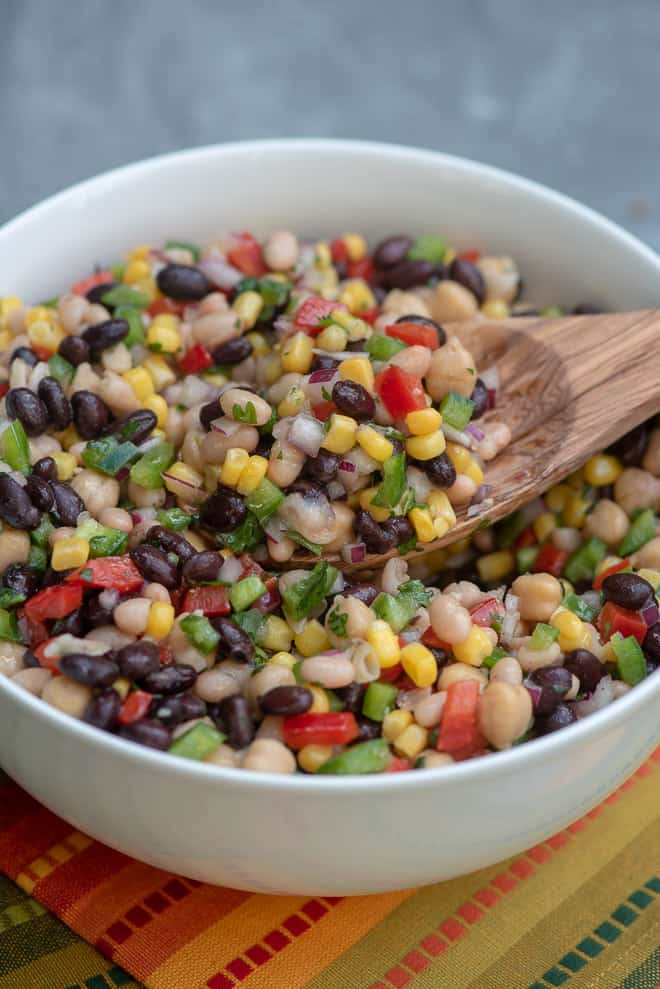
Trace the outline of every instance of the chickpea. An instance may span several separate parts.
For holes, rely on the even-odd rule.
[[[247,664],[232,660],[223,660],[211,669],[201,672],[197,678],[193,687],[194,693],[207,703],[217,703],[227,697],[240,694],[251,675],[251,669]]]
[[[470,665],[459,662],[455,662],[448,665],[443,668],[440,674],[437,684],[439,691],[447,691],[451,684],[466,680],[474,680],[485,686],[486,681],[486,671]]]
[[[26,563],[29,557],[31,545],[29,534],[25,531],[13,529],[6,525],[0,533],[0,573],[4,573],[7,567],[12,563]]]
[[[455,481],[447,490],[447,495],[452,505],[460,506],[468,504],[471,502],[477,490],[477,485],[475,481],[466,475],[458,473]]]
[[[237,429],[232,429],[234,422],[230,419],[224,419],[229,428],[226,433],[215,430],[212,430],[205,434],[200,443],[200,456],[203,462],[211,465],[223,463],[228,449],[235,448],[245,449],[248,453],[252,453],[257,447],[259,440],[259,434],[256,428],[250,425],[242,425]]]
[[[114,507],[108,507],[101,510],[97,518],[101,524],[127,533],[131,532],[133,528],[133,521],[129,512],[123,509]]]
[[[447,695],[445,691],[439,691],[424,698],[416,704],[413,710],[413,714],[416,722],[423,727],[430,728],[434,727],[439,724],[446,700]]]
[[[68,390],[69,397],[74,393],[81,390],[86,390],[99,395],[99,387],[101,383],[101,379],[92,368],[88,362],[82,362],[76,369],[71,383]]]
[[[298,259],[299,253],[299,245],[296,236],[288,230],[276,230],[270,234],[263,248],[263,257],[266,264],[272,271],[284,272],[294,267]]]
[[[97,626],[89,632],[86,637],[87,642],[104,644],[109,649],[119,649],[128,644],[134,642],[134,637],[123,632],[114,625]],[[95,655],[99,653],[95,649],[89,648],[89,654]],[[77,651],[86,651],[81,648]]]
[[[171,597],[169,591],[161,584],[156,582],[152,582],[145,585],[141,595],[151,601],[162,601],[166,603],[171,603]]]
[[[87,469],[82,470],[71,479],[71,486],[84,502],[86,510],[93,516],[97,518],[103,510],[116,508],[119,500],[120,486],[115,478],[106,476],[92,469]]]
[[[618,545],[626,534],[629,526],[629,519],[624,510],[618,504],[608,499],[600,499],[586,518],[584,529],[587,535],[599,538],[609,546]]]
[[[430,367],[426,375],[425,380],[427,391],[433,399],[439,401],[452,390],[468,398],[473,391],[476,378],[476,369],[473,357],[457,338],[452,336],[448,339],[447,343],[432,353]],[[448,282],[440,282],[439,288]]]
[[[202,344],[211,351],[224,343],[241,336],[242,322],[237,313],[232,310],[220,310],[204,314],[193,321],[191,329],[192,335],[195,341]]]
[[[292,752],[282,743],[274,739],[260,738],[254,740],[247,749],[241,763],[241,768],[254,771],[277,773],[293,773],[296,769],[296,760]]]
[[[277,542],[267,536],[267,545],[269,554],[272,560],[276,562],[286,562],[291,559],[297,547],[295,542],[285,535],[281,535]]]
[[[108,406],[115,415],[120,416],[140,408],[141,404],[130,384],[120,376],[107,370],[96,388],[96,392]]]
[[[515,261],[507,256],[482,256],[476,264],[483,277],[486,288],[486,301],[500,300],[508,304],[513,302],[517,296],[520,284],[520,276]]]
[[[62,448],[60,443],[55,437],[44,434],[40,436],[29,440],[30,459],[31,465],[44,457],[61,451]]]
[[[136,597],[122,602],[115,607],[113,613],[113,619],[118,629],[123,632],[136,638],[141,636],[145,633],[152,599],[144,597]]]
[[[286,488],[294,482],[302,470],[305,460],[304,453],[285,441],[276,440],[271,449],[267,474],[268,479],[281,488]]]
[[[12,678],[13,683],[17,684],[36,696],[41,696],[46,685],[52,676],[51,671],[38,667],[26,668],[17,672]]]
[[[123,342],[121,341],[114,346],[103,351],[101,358],[101,363],[106,370],[115,372],[120,374],[128,370],[132,367],[132,360],[130,352]]]
[[[167,496],[166,488],[150,489],[145,488],[129,479],[128,484],[128,496],[130,501],[138,508],[157,508],[163,505]]]
[[[413,291],[406,291],[398,289],[392,289],[386,296],[383,302],[383,313],[387,314],[389,322],[385,325],[390,325],[394,318],[404,315],[416,315],[431,318],[431,313],[427,305],[421,298],[419,294]]]
[[[76,530],[74,528],[63,526],[52,530],[49,534],[48,539],[49,544],[51,547],[57,542],[64,539],[68,539],[74,536]]]
[[[325,551],[329,553],[340,552],[343,546],[351,540],[355,512],[344,502],[338,501],[332,502],[331,506],[335,516],[334,530],[335,534],[334,538],[325,546]]]
[[[429,606],[429,616],[433,630],[438,637],[444,641],[453,644],[464,642],[469,637],[472,626],[472,621],[469,612],[450,594],[441,594],[435,596]]]
[[[396,353],[391,359],[389,363],[398,367],[404,371],[421,378],[425,377],[429,370],[431,363],[432,353],[427,347],[419,345],[412,345]]]
[[[23,658],[26,651],[25,647],[19,643],[15,643],[4,640],[0,641],[0,675],[12,677],[23,669]]]
[[[319,655],[306,658],[301,662],[301,673],[303,680],[310,683],[319,684],[326,689],[335,689],[344,687],[354,681],[354,668],[348,653],[337,655]]]
[[[487,462],[494,459],[511,441],[511,431],[509,427],[506,423],[493,421],[488,423],[483,423],[480,427],[485,434],[484,439],[477,444],[477,452],[483,461]]]
[[[86,708],[93,695],[91,688],[76,682],[64,676],[53,676],[44,686],[41,696],[44,701],[74,718],[82,718]]]
[[[238,768],[239,764],[239,753],[223,742],[205,758],[204,762],[218,766],[229,768]]]
[[[57,307],[59,317],[63,328],[67,334],[74,334],[78,329],[88,305],[86,298],[71,293],[67,293],[60,297]]]
[[[426,769],[431,769],[444,767],[453,764],[454,760],[449,754],[432,749],[426,749],[421,753],[420,757],[423,761],[423,767]]]
[[[205,464],[205,460],[201,451],[201,444],[206,435],[201,429],[187,428],[180,450],[180,459],[199,472],[203,472]]]
[[[571,553],[578,548],[582,541],[582,536],[579,530],[569,527],[558,527],[552,531],[550,538],[553,545],[557,548],[565,551]]]
[[[638,569],[645,568],[657,570],[660,569],[660,537],[656,536],[647,543],[632,556],[633,565]]]
[[[226,297],[221,291],[215,291],[210,293],[202,299],[199,305],[198,312],[200,316],[208,314],[212,312],[220,312],[227,311],[229,307]]]
[[[352,595],[345,596],[340,594],[334,597],[332,606],[329,608],[325,623],[326,631],[332,645],[336,647],[342,647],[346,645],[346,640],[354,638],[366,640],[368,631],[375,618],[373,610],[362,601]],[[346,617],[346,634],[342,636],[337,635],[330,626],[329,620],[332,615],[332,624],[335,624],[336,618],[342,615]]]
[[[490,683],[498,681],[515,685],[522,683],[523,678],[522,669],[518,661],[513,656],[504,656],[499,659],[492,668],[490,672]]]
[[[256,733],[256,738],[271,738],[279,741],[283,741],[283,716],[267,715],[261,722]]]
[[[221,407],[226,415],[234,418],[233,411],[237,406],[246,417],[251,404],[253,412],[250,418],[255,420],[252,424],[259,426],[265,425],[271,417],[272,411],[270,404],[253,392],[238,388],[231,387],[222,394],[220,398]],[[241,421],[237,416],[235,421]]]
[[[191,665],[200,673],[213,664],[213,653],[208,657],[195,648],[181,626],[181,622],[186,616],[186,612],[177,617],[167,638],[168,645],[172,652],[177,657],[177,662]]]
[[[464,321],[474,317],[478,311],[478,304],[474,295],[461,284],[450,279],[446,279],[439,282],[434,289],[429,300],[432,318],[439,322],[452,322]]]
[[[624,469],[615,482],[614,496],[617,503],[629,516],[635,509],[651,507],[657,510],[660,505],[660,480],[647,471],[634,467]]]
[[[94,325],[109,319],[110,317],[110,312],[101,303],[88,303],[86,310],[83,317],[83,322],[87,325]]]
[[[526,673],[548,666],[557,664],[561,655],[561,650],[558,643],[554,642],[544,649],[533,649],[529,647],[530,637],[524,637],[522,644],[518,646],[517,654],[517,658],[522,670]]]
[[[642,467],[657,478],[660,477],[660,428],[657,427],[652,430],[646,452],[642,462]]]
[[[166,439],[171,442],[176,446],[180,446],[182,442],[185,433],[184,416],[182,412],[173,405],[168,408],[165,430]]]
[[[259,709],[259,698],[267,693],[272,689],[279,686],[292,686],[296,684],[295,677],[291,670],[278,664],[270,663],[250,677],[245,688],[245,696],[253,712],[257,713]]]
[[[270,387],[268,391],[268,397],[270,402],[275,405],[279,405],[280,402],[285,399],[290,390],[294,388],[302,388],[305,383],[305,376],[297,372],[289,372],[284,374],[275,382]]]
[[[484,598],[484,593],[474,582],[463,580],[458,582],[453,582],[446,587],[444,593],[452,595],[464,607],[469,609]]]
[[[479,725],[484,736],[495,748],[502,749],[510,747],[514,741],[522,736],[529,726],[532,716],[532,703],[529,693],[525,687],[504,682],[492,682],[486,688],[479,699]]]
[[[547,622],[560,603],[563,595],[561,585],[558,579],[550,574],[539,573],[537,574],[525,574],[516,578],[512,585],[513,594],[519,598],[519,610],[521,619],[538,622]]]

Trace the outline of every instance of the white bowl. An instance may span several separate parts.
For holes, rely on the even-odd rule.
[[[263,892],[337,895],[377,892],[435,882],[481,868],[536,844],[583,814],[623,781],[651,753],[659,738],[660,673],[656,673],[612,706],[572,727],[505,752],[441,769],[376,777],[330,778],[283,777],[219,769],[150,751],[74,721],[0,677],[0,763],[33,796],[81,830],[139,860],[198,879]],[[310,235],[357,229],[373,240],[396,231],[441,232],[460,248],[475,246],[512,254],[521,264],[529,297],[544,304],[592,301],[614,308],[660,306],[660,260],[631,236],[584,207],[539,186],[491,168],[436,153],[364,143],[299,140],[226,145],[170,155],[123,168],[77,186],[32,209],[0,230],[0,295],[16,293],[36,302],[88,273],[94,262],[109,263],[132,244],[174,237],[203,241],[225,227],[262,233],[282,225]]]

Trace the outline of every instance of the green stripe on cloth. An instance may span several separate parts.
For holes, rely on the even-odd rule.
[[[657,989],[660,984],[660,947],[656,947],[645,961],[640,964],[634,971],[627,975],[623,981],[618,985],[617,989]]]

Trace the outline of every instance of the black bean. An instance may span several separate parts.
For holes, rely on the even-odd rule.
[[[50,455],[42,458],[34,464],[32,469],[33,474],[47,481],[57,480],[57,466],[55,461]]]
[[[109,280],[95,285],[86,293],[86,298],[90,303],[103,305],[107,308],[113,308],[108,306],[108,304],[103,302],[103,296],[116,286],[116,282],[113,280]]]
[[[267,433],[263,434],[260,434],[257,446],[254,451],[256,455],[268,458],[273,445],[274,445],[275,439],[272,434]]]
[[[50,566],[43,572],[42,579],[42,588],[56,585],[61,583],[62,581],[71,571],[67,570],[59,572],[54,570]]]
[[[584,649],[579,649],[566,654],[564,662],[564,668],[577,677],[580,683],[580,692],[591,694],[606,672],[605,668],[594,654]]]
[[[619,440],[611,446],[610,450],[621,462],[625,467],[634,466],[638,466],[641,462],[645,454],[649,439],[649,430],[646,423],[643,423],[626,434]]]
[[[114,689],[110,688],[100,692],[89,702],[83,716],[83,720],[92,725],[103,730],[111,730],[116,726],[122,703],[119,694]]]
[[[81,607],[71,612],[63,618],[57,621],[53,633],[58,635],[66,633],[82,638],[88,629],[85,619],[83,608]]]
[[[176,694],[189,689],[194,683],[197,677],[197,672],[194,667],[187,664],[170,664],[148,674],[140,681],[143,688],[150,693],[166,695]]]
[[[174,553],[182,564],[194,557],[197,552],[190,542],[181,534],[159,525],[150,527],[147,536],[148,543],[156,546],[167,554]],[[215,555],[218,561],[218,567],[220,566],[221,560],[219,555],[216,551]]]
[[[381,737],[382,727],[381,722],[373,720],[365,716],[358,715],[356,719],[358,724],[359,732],[358,738],[354,741],[359,742],[369,741]]]
[[[452,658],[449,652],[443,648],[430,646],[429,648],[436,660],[438,670],[444,667],[450,660]]]
[[[229,619],[223,616],[218,616],[211,619],[212,625],[220,635],[221,639],[218,649],[218,654],[242,662],[250,663],[253,659],[255,654],[255,648],[250,636]]]
[[[92,361],[98,360],[104,351],[114,346],[125,338],[129,331],[129,325],[127,321],[122,319],[109,319],[89,327],[83,331],[81,335],[88,345],[90,350],[90,357]]]
[[[116,659],[121,675],[131,680],[141,680],[149,674],[153,673],[160,669],[160,654],[157,644],[146,640],[139,640],[123,646],[116,654]]]
[[[355,597],[367,605],[371,605],[378,595],[379,591],[374,585],[367,583],[355,583],[347,580],[341,593],[346,596]]]
[[[365,544],[370,552],[381,554],[390,551],[395,545],[395,538],[394,533],[384,531],[381,526],[377,523],[367,511],[361,509],[355,512],[354,527],[356,533]]]
[[[366,342],[366,338],[361,338],[356,340],[350,340],[347,342],[345,350],[348,352],[362,352],[365,350]]]
[[[298,479],[291,484],[287,490],[292,493],[301,493],[305,498],[316,499],[326,497],[323,488],[318,482],[304,479]]]
[[[456,257],[449,266],[449,278],[459,283],[476,297],[478,304],[482,305],[486,296],[486,285],[482,274],[478,267],[470,262]]]
[[[576,315],[595,315],[603,313],[607,311],[601,307],[587,302],[578,304],[574,308],[573,313]]]
[[[222,719],[227,729],[227,742],[232,748],[241,749],[246,747],[253,740],[255,733],[255,727],[251,717],[247,700],[241,694],[228,697],[221,701],[219,707]]]
[[[222,559],[217,551],[209,550],[210,551],[195,552],[185,561],[182,571],[182,575],[185,581],[191,584],[196,584],[216,581],[222,564]]]
[[[393,545],[397,547],[406,543],[413,539],[415,532],[413,525],[405,516],[394,516],[382,522],[381,527],[382,531],[393,539]]]
[[[23,656],[23,664],[25,668],[40,668],[41,665],[39,660],[34,653],[27,649]]]
[[[77,430],[81,438],[87,440],[97,438],[104,430],[111,418],[110,410],[104,401],[98,396],[88,390],[79,390],[72,395],[71,402],[73,417]]]
[[[322,449],[320,449],[318,454],[314,457],[310,457],[306,458],[303,470],[304,475],[308,477],[312,480],[320,484],[326,484],[332,480],[336,475],[342,458],[338,455]]]
[[[565,696],[570,691],[572,684],[572,673],[564,667],[558,666],[547,666],[535,670],[531,673],[529,678],[532,683],[541,688],[541,692],[535,704],[535,715],[539,717],[545,717],[553,713]]]
[[[264,714],[287,716],[302,714],[308,711],[313,702],[313,696],[310,690],[302,686],[279,686],[272,689],[259,698],[259,704]]]
[[[437,332],[439,346],[443,346],[447,341],[447,333],[441,325],[432,319],[414,314],[407,314],[397,318],[394,324],[403,323],[412,323],[416,325],[432,328]]]
[[[474,388],[470,396],[470,400],[474,403],[474,408],[472,414],[472,420],[481,418],[488,409],[488,390],[481,378],[477,378]]]
[[[83,501],[68,483],[59,481],[51,481],[50,484],[55,500],[55,512],[60,523],[65,526],[75,527],[77,524],[78,516],[86,509]]]
[[[103,435],[116,435],[123,441],[130,441],[138,445],[147,439],[157,424],[157,415],[149,409],[138,409],[109,423],[103,430]]]
[[[54,430],[59,431],[66,429],[72,419],[72,412],[71,405],[58,380],[48,375],[39,382],[38,391],[38,396],[46,407],[51,425]]]
[[[22,387],[12,389],[7,393],[5,401],[7,414],[12,419],[19,419],[28,437],[35,437],[42,435],[48,426],[48,413],[44,404],[31,389]]]
[[[2,577],[2,585],[28,598],[34,595],[39,589],[41,585],[41,578],[39,573],[33,568],[27,564],[21,563],[12,563],[6,569]]]
[[[120,601],[120,595],[115,589],[106,589],[86,599],[83,605],[83,610],[84,620],[90,629],[106,625],[111,625],[113,622],[113,613],[114,609]]]
[[[200,423],[205,430],[210,430],[212,421],[221,417],[224,415],[219,399],[215,399],[201,407],[199,414]]]
[[[535,728],[538,734],[543,735],[559,730],[572,724],[577,721],[577,717],[573,709],[568,704],[560,703],[551,714],[546,717],[540,718],[535,721]]]
[[[91,686],[110,686],[119,676],[119,666],[114,660],[103,655],[99,656],[73,653],[61,657],[57,663],[60,671],[71,679],[83,684]]]
[[[180,264],[169,264],[160,270],[156,278],[158,286],[162,293],[170,298],[182,301],[193,301],[201,299],[212,291],[212,287],[206,276],[200,269],[193,266]]]
[[[193,694],[187,693],[182,693],[159,700],[153,702],[150,713],[164,723],[171,727],[205,716],[206,706],[202,700]]]
[[[324,354],[315,354],[310,367],[310,373],[319,370],[334,369],[341,363],[337,360]]]
[[[399,264],[405,260],[408,252],[413,242],[411,238],[406,235],[393,235],[380,242],[375,249],[373,253],[373,262],[377,269],[389,269]]]
[[[654,597],[654,589],[649,582],[637,574],[627,572],[608,575],[602,582],[602,590],[606,601],[610,601],[628,610],[636,611],[642,608],[648,601]]]
[[[660,660],[660,622],[657,622],[648,629],[642,644],[642,648],[646,656],[656,662]]]
[[[58,353],[66,360],[76,368],[81,364],[90,361],[90,348],[86,341],[80,336],[71,335],[65,337],[60,343],[58,349]]]
[[[332,400],[340,411],[358,421],[364,421],[372,419],[375,413],[375,403],[373,398],[365,388],[360,384],[351,380],[340,380],[335,383],[332,390]]]
[[[395,266],[387,269],[384,275],[384,280],[387,287],[391,289],[406,289],[425,284],[435,272],[435,265],[425,260],[404,260]]]
[[[54,501],[53,493],[48,482],[34,473],[28,477],[25,487],[27,493],[34,506],[41,511],[48,511],[52,508]]]
[[[15,349],[11,354],[9,361],[10,367],[15,359],[20,359],[30,367],[34,367],[39,361],[38,356],[28,347],[23,346]]]
[[[335,693],[343,703],[345,710],[354,714],[361,714],[364,697],[366,690],[366,685],[353,682],[344,687],[335,689]]]
[[[130,555],[145,581],[160,583],[169,590],[177,588],[180,582],[177,566],[170,560],[168,554],[157,547],[147,544],[142,544],[130,550]]]
[[[39,526],[41,519],[41,514],[32,504],[26,490],[7,474],[0,474],[0,517],[13,528],[25,530],[33,530]]]
[[[199,512],[200,520],[202,524],[222,533],[234,531],[246,518],[247,510],[244,500],[232,489],[224,485],[219,484],[214,494],[201,505]]]
[[[169,747],[171,739],[171,730],[155,719],[146,718],[121,726],[118,734],[123,738],[157,750],[165,750]]]
[[[245,337],[238,337],[228,341],[217,347],[212,352],[214,363],[221,366],[230,366],[240,363],[251,355],[253,348],[249,340]]]
[[[438,456],[427,460],[416,460],[412,461],[416,467],[423,471],[435,486],[446,488],[451,487],[454,483],[456,479],[456,471],[454,466],[445,452]]]

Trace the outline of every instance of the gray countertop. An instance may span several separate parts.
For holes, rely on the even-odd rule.
[[[256,137],[314,135],[394,141],[445,150],[511,169],[585,201],[660,250],[660,218],[658,195],[660,57],[660,4],[655,0],[555,0],[551,3],[519,0],[413,0],[404,5],[393,0],[286,0],[280,3],[153,0],[138,4],[124,0],[0,0],[0,221],[70,183],[122,163],[185,146]]]

